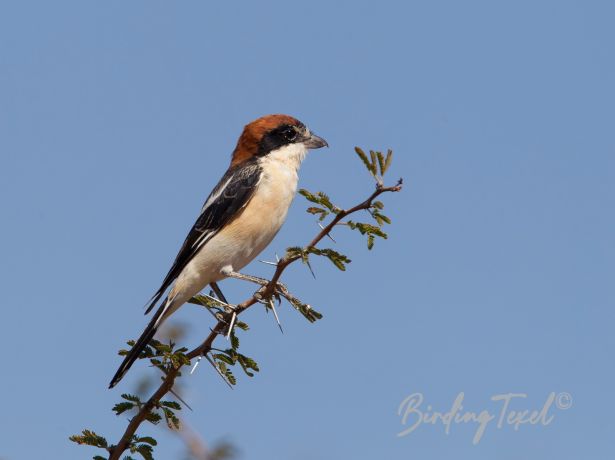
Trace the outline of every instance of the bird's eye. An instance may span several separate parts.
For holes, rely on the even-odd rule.
[[[282,133],[284,137],[287,141],[294,141],[297,136],[297,131],[294,129],[290,127],[285,129],[284,130]]]

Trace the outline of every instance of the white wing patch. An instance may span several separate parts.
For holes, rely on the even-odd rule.
[[[211,204],[217,200],[227,187],[233,178],[233,176],[231,176],[224,184],[213,192],[204,204],[201,210],[202,215],[205,211]]]
[[[204,232],[203,232],[193,244],[192,248],[198,247],[197,248],[202,246],[209,238],[207,238],[215,232],[208,230]]]

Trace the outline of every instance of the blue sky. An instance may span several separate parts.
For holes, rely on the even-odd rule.
[[[330,149],[311,152],[301,171],[301,187],[327,191],[340,206],[352,205],[371,191],[371,181],[353,154],[353,146],[396,151],[390,178],[405,177],[404,193],[386,197],[387,213],[393,220],[389,239],[368,252],[362,238],[338,229],[336,248],[354,260],[345,274],[315,260],[316,281],[302,266],[292,266],[283,277],[295,293],[324,312],[325,318],[312,326],[287,306],[279,311],[286,333],[280,334],[271,316],[256,308],[245,315],[253,330],[241,335],[243,352],[257,359],[262,372],[252,379],[238,375],[240,383],[231,392],[206,365],[186,380],[185,395],[194,409],[185,418],[209,443],[227,439],[238,447],[241,459],[430,458],[487,459],[611,458],[615,449],[613,388],[615,235],[615,111],[614,7],[611,2],[581,1],[284,2],[24,1],[0,3],[0,206],[3,224],[0,246],[3,305],[0,339],[5,358],[1,387],[3,402],[0,459],[87,458],[96,451],[71,444],[66,437],[88,427],[116,442],[127,423],[109,408],[149,370],[140,362],[115,391],[106,387],[120,360],[115,354],[125,339],[138,336],[146,322],[141,308],[160,282],[206,196],[226,168],[242,125],[264,113],[294,114],[330,142]],[[472,445],[476,425],[426,425],[403,437],[398,407],[407,396],[420,392],[432,410],[447,411],[461,391],[465,410],[499,412],[492,395],[523,392],[528,398],[515,401],[515,410],[540,409],[551,392],[572,394],[572,408],[550,408],[550,425],[488,426],[479,444]],[[284,228],[262,256],[269,260],[289,246],[307,242],[318,229],[297,198]],[[196,345],[211,325],[209,314],[187,306],[176,317],[191,330],[185,345]],[[182,442],[160,428],[145,426],[140,432],[159,438],[158,458],[179,458]],[[225,294],[237,302],[250,293],[247,286],[225,281]],[[255,262],[245,271],[266,276],[271,268]]]

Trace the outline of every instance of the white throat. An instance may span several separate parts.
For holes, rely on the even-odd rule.
[[[302,142],[297,144],[291,144],[284,146],[272,151],[268,154],[261,158],[261,163],[264,167],[267,164],[275,163],[279,165],[283,165],[296,172],[307,154],[308,150]]]

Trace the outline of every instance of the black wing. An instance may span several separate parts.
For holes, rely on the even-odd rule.
[[[210,194],[205,203],[197,220],[187,236],[171,268],[163,281],[161,286],[151,299],[145,314],[149,313],[168,288],[197,253],[199,249],[236,216],[241,209],[246,206],[253,194],[262,172],[261,168],[255,159],[229,169]]]

